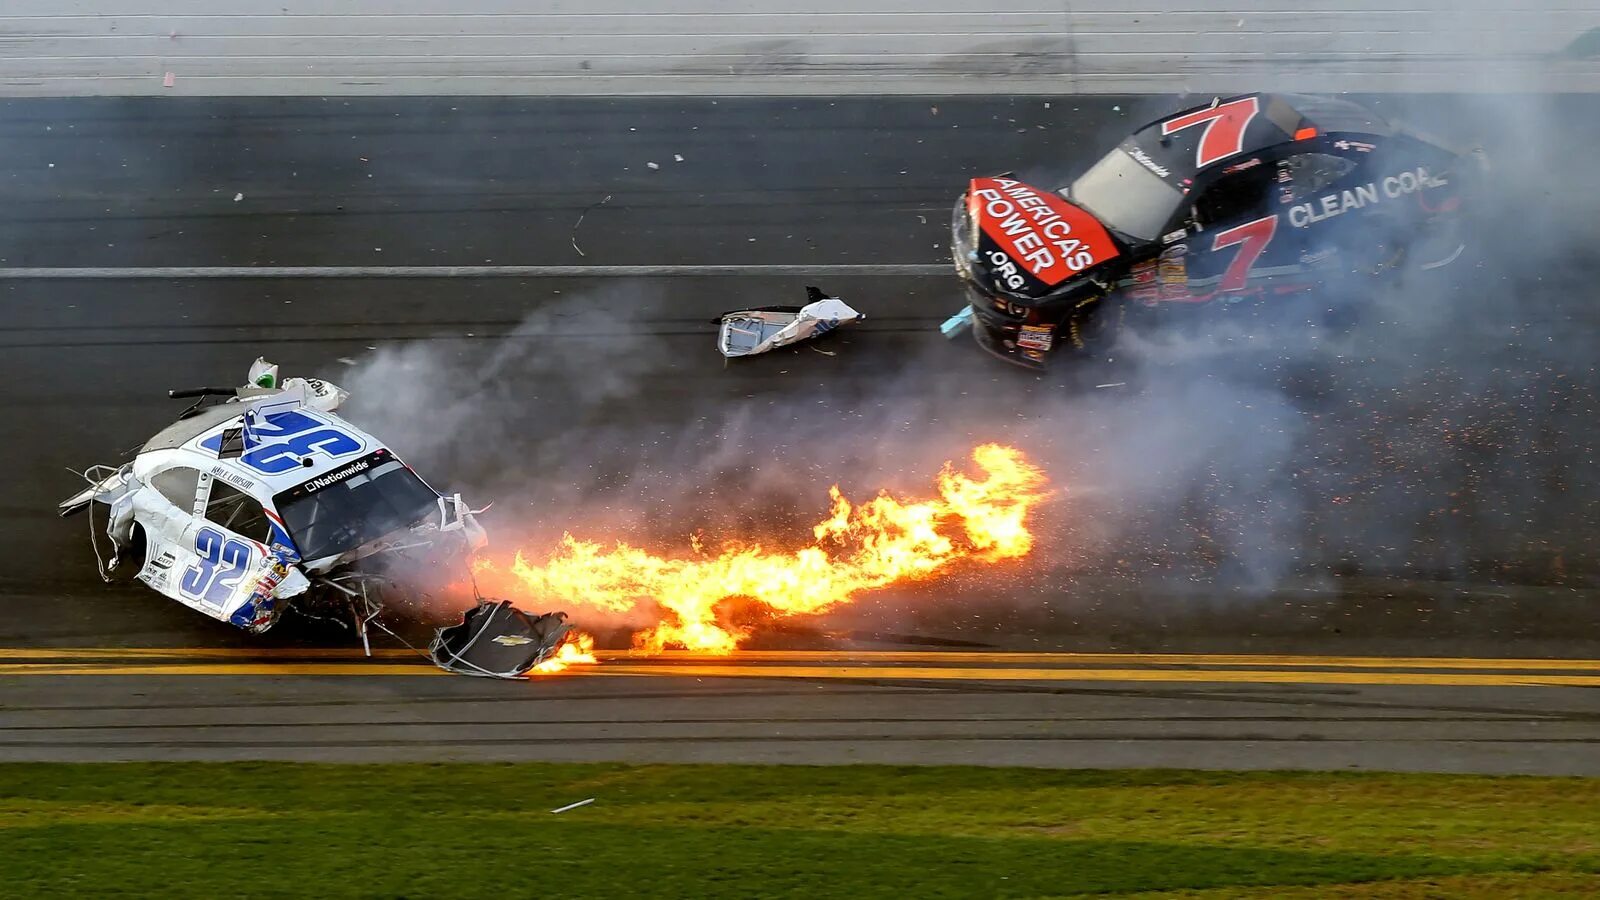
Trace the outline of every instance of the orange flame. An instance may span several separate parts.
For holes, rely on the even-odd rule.
[[[634,648],[652,653],[671,646],[713,654],[730,653],[750,632],[750,627],[726,621],[729,601],[740,601],[768,616],[815,615],[852,600],[862,592],[899,582],[929,578],[960,560],[992,562],[1025,556],[1033,546],[1026,519],[1032,507],[1047,497],[1044,472],[1026,461],[1019,449],[986,443],[974,449],[972,459],[983,474],[974,480],[946,463],[937,479],[939,497],[907,503],[884,492],[861,504],[853,504],[833,485],[830,515],[813,528],[814,544],[793,551],[770,551],[757,544],[731,543],[709,556],[697,535],[692,540],[694,558],[667,558],[620,542],[609,548],[565,534],[559,547],[543,564],[534,564],[519,550],[510,571],[542,603],[566,609],[588,607],[619,613],[655,605],[666,620],[634,636]]]
[[[546,674],[559,672],[574,664],[592,664],[597,662],[593,652],[595,642],[593,636],[583,632],[573,631],[568,634],[552,656],[534,666],[528,674]]]

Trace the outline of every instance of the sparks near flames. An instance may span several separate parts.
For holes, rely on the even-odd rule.
[[[520,550],[509,568],[509,587],[526,593],[531,603],[581,613],[585,608],[617,613],[658,609],[662,621],[634,636],[634,649],[653,653],[669,647],[714,654],[732,652],[750,633],[752,627],[731,620],[731,610],[756,608],[766,619],[818,614],[856,599],[861,593],[896,583],[929,578],[962,561],[992,563],[1026,556],[1034,544],[1027,523],[1030,510],[1049,495],[1044,474],[1014,448],[984,443],[970,454],[980,476],[968,477],[948,462],[936,478],[938,497],[910,502],[883,492],[859,505],[846,498],[836,485],[830,489],[831,511],[813,530],[811,543],[798,549],[777,550],[753,543],[729,543],[710,553],[698,539],[691,542],[694,554],[672,558],[620,543],[609,545],[565,535],[558,548],[540,563]],[[543,671],[556,671],[574,659],[557,655]],[[588,645],[562,645],[575,656],[587,655]],[[501,567],[485,562],[479,571],[494,572]]]

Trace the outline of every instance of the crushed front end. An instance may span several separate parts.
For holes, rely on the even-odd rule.
[[[1095,273],[1122,253],[1108,232],[1090,214],[1054,194],[1006,177],[974,179],[953,210],[951,251],[972,312],[972,330],[979,347],[1003,360],[1029,368],[1040,369],[1061,345],[1083,346],[1083,326],[1097,310],[1107,291]]]

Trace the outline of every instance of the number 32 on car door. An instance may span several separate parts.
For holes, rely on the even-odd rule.
[[[185,572],[180,583],[180,589],[184,595],[210,606],[221,607],[228,599],[249,566],[251,554],[249,546],[245,542],[226,536],[214,528],[200,528],[195,541],[196,563]]]

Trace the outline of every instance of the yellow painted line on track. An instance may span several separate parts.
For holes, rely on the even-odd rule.
[[[1343,671],[1339,672],[1299,670],[1188,669],[853,666],[631,665],[577,666],[557,676],[538,676],[536,680],[594,676],[680,678],[831,679],[850,680],[1098,682],[1275,684],[1403,685],[1501,687],[1546,686],[1600,687],[1600,676],[1563,674],[1511,673]],[[284,662],[280,663],[112,664],[95,666],[45,664],[0,666],[0,676],[345,676],[430,676],[446,674],[429,665],[306,663]]]
[[[1172,654],[966,651],[904,651],[844,650],[836,651],[742,650],[726,656],[710,656],[684,651],[668,651],[652,655],[602,650],[595,653],[602,662],[716,665],[739,663],[893,663],[1081,666],[1168,665],[1181,666],[1487,670],[1600,672],[1600,660],[1568,659],[1262,655],[1238,654]],[[0,648],[0,660],[55,660],[82,667],[94,660],[217,660],[262,661],[275,659],[306,660],[362,660],[366,658],[359,648]],[[374,649],[373,659],[418,659],[414,651],[397,648]]]
[[[801,662],[986,663],[1017,665],[1145,665],[1305,667],[1403,669],[1546,670],[1600,672],[1600,660],[1427,657],[1382,657],[1222,654],[1055,653],[942,651],[738,651],[728,656],[714,657],[682,651],[669,651],[653,656],[642,656],[620,651],[597,651],[596,656],[603,661],[685,661],[704,664],[713,660],[735,662]]]
[[[442,675],[447,673],[431,665],[420,662],[414,665],[400,665],[375,662],[370,664],[270,662],[244,663],[105,664],[101,665],[61,664],[0,665],[0,676],[136,676],[157,675],[194,676],[198,675],[227,676],[327,676]]]
[[[360,648],[293,648],[273,647],[251,648],[82,648],[0,648],[0,660],[57,659],[242,659],[262,659],[280,657],[311,659],[362,659],[367,657]],[[400,648],[382,648],[372,650],[372,658],[417,658],[418,654],[411,650]]]
[[[1045,681],[1102,681],[1407,685],[1488,686],[1545,686],[1556,685],[1600,687],[1600,676],[1527,673],[1442,673],[1363,671],[1334,672],[1285,670],[1189,669],[994,668],[831,666],[645,666],[607,665],[593,670],[598,675],[669,675],[675,677],[730,677],[882,680]]]

